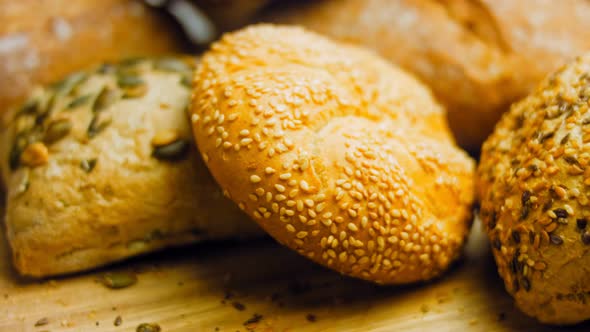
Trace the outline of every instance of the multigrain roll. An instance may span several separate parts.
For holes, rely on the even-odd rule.
[[[298,24],[339,40],[360,44],[375,50],[384,57],[416,75],[431,88],[436,96],[448,109],[449,124],[460,146],[475,152],[479,150],[482,142],[491,132],[495,123],[512,102],[525,95],[547,74],[558,67],[562,62],[590,49],[590,1],[580,0],[548,1],[544,0],[481,0],[420,0],[333,0],[303,1],[292,1],[295,5],[286,10],[282,4],[259,19],[263,21]]]
[[[20,1],[0,1],[0,73],[0,113],[22,101],[36,84],[47,84],[60,79],[71,72],[106,61],[135,56],[168,54],[182,51],[184,47],[184,40],[173,22],[148,8],[139,0],[79,0],[75,1],[61,0],[18,0]]]
[[[163,58],[156,60],[135,59],[116,65],[103,65],[92,71],[78,72],[51,86],[36,89],[30,98],[9,122],[8,129],[0,139],[3,176],[7,185],[6,226],[16,268],[20,273],[37,277],[73,272],[91,268],[164,247],[214,239],[260,235],[261,231],[230,201],[224,197],[201,160],[194,146],[186,108],[189,102],[190,80],[194,59]]]
[[[429,91],[412,77],[369,52],[350,46],[335,43],[301,28],[261,25],[226,35],[207,52],[196,72],[192,105],[192,123],[197,143],[206,164],[225,192],[275,239],[309,258],[344,274],[384,284],[405,283],[431,279],[441,274],[459,255],[471,222],[471,206],[474,194],[473,183],[474,162],[455,146],[445,120],[443,109],[434,101]]]
[[[588,184],[590,186],[590,55],[585,55],[546,79],[532,94],[516,104],[504,116],[483,146],[478,180],[482,219],[491,240],[496,261],[507,290],[514,297],[519,308],[543,322],[555,324],[570,324],[589,319],[590,315],[590,216]]]

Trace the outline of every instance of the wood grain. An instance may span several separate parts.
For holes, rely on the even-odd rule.
[[[20,279],[12,269],[4,239],[0,242],[0,331],[133,331],[142,322],[157,322],[164,331],[259,331],[547,331],[561,331],[557,328],[543,327],[516,310],[498,277],[486,242],[477,228],[471,237],[466,256],[444,278],[427,284],[404,287],[380,287],[341,276],[318,266],[267,239],[246,243],[213,243],[172,250],[136,259],[103,270],[51,280],[37,281]],[[136,285],[120,290],[109,290],[95,280],[106,271],[134,271],[140,279]],[[243,324],[255,314],[263,315],[259,323]],[[571,327],[567,331],[589,331],[590,325]],[[34,327],[35,323],[46,316],[48,325]],[[122,316],[122,325],[114,326],[116,316]]]

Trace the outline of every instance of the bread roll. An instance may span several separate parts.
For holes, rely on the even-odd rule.
[[[431,279],[441,274],[459,255],[471,222],[474,162],[454,145],[442,110],[426,88],[409,75],[367,51],[331,41],[300,28],[262,25],[248,28],[225,36],[206,53],[195,75],[192,108],[193,131],[204,161],[225,192],[275,239],[311,259],[344,274],[384,284],[405,283]]]
[[[36,89],[28,101],[15,115],[0,141],[3,173],[8,187],[6,211],[7,236],[13,252],[15,266],[20,273],[37,277],[80,271],[165,247],[213,239],[260,235],[260,230],[230,201],[225,199],[196,152],[186,111],[189,101],[192,60],[170,59],[151,60],[136,59],[117,65],[104,65],[93,71],[74,73],[56,85]]]
[[[479,194],[481,198],[481,216],[492,243],[494,256],[508,292],[514,297],[519,308],[543,322],[555,324],[573,324],[590,318],[590,227],[588,223],[590,216],[588,184],[590,186],[590,114],[588,103],[590,99],[590,53],[550,76],[529,96],[514,105],[504,116],[483,146],[480,166],[478,170]]]
[[[0,113],[22,101],[36,84],[47,84],[58,80],[72,72],[104,61],[134,56],[175,53],[183,50],[184,44],[173,22],[145,7],[141,0],[48,0],[42,1],[30,0],[0,1],[0,73]]]
[[[299,5],[285,11],[282,5],[259,20],[299,24],[331,37],[344,41],[361,44],[375,50],[384,57],[415,74],[430,87],[438,98],[448,109],[449,123],[460,145],[474,152],[479,150],[482,142],[491,132],[495,123],[512,102],[523,96],[547,74],[558,67],[566,59],[571,58],[590,48],[590,2],[585,0],[548,1],[544,0],[446,0],[442,1],[428,0],[321,0],[315,1],[294,1]]]

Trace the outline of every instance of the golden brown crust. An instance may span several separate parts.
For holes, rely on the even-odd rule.
[[[322,1],[304,1],[307,5],[298,4],[286,12],[281,6],[259,18],[264,21],[299,24],[326,35],[341,40],[360,44],[372,48],[386,58],[415,74],[431,88],[437,97],[448,109],[449,123],[460,145],[472,151],[476,151],[510,103],[523,96],[548,73],[564,61],[590,48],[590,2],[582,0],[567,0],[558,2],[531,0],[518,1],[508,0],[429,0],[425,1],[403,0],[398,1],[384,0],[326,0]]]
[[[47,84],[57,80],[74,71],[105,61],[134,56],[167,54],[183,51],[184,43],[174,24],[154,11],[147,8],[140,0],[81,0],[77,1],[57,0],[46,1],[20,0],[18,1],[3,1],[0,5],[0,71],[0,114],[9,107],[15,105],[28,95],[31,89],[37,84]]]
[[[335,43],[299,28],[262,25],[224,36],[204,57],[196,72],[192,108],[193,130],[204,160],[221,186],[239,206],[280,242],[315,261],[345,274],[385,284],[406,283],[430,279],[441,274],[459,254],[471,221],[471,204],[473,200],[473,161],[454,145],[441,108],[433,99],[429,91],[413,78],[370,53],[355,47]]]
[[[590,251],[590,215],[588,189],[590,182],[590,114],[588,104],[590,97],[590,55],[585,55],[546,79],[531,95],[513,106],[498,124],[494,132],[484,144],[478,174],[479,195],[481,199],[481,216],[491,240],[499,272],[509,293],[514,296],[519,307],[526,313],[546,323],[570,324],[590,319],[590,275],[587,268]]]
[[[20,273],[37,277],[85,270],[164,247],[207,240],[261,235],[261,231],[230,201],[226,199],[202,162],[194,146],[186,108],[190,99],[190,80],[194,59],[167,58],[155,60],[134,60],[115,65],[102,66],[93,71],[72,74],[58,84],[35,90],[30,99],[15,115],[0,140],[0,154],[7,191],[6,222],[8,239],[12,248],[16,268]]]

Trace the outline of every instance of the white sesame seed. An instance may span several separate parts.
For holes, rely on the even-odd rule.
[[[258,183],[262,180],[261,179],[258,175],[251,175],[250,177],[250,181],[253,183]]]

